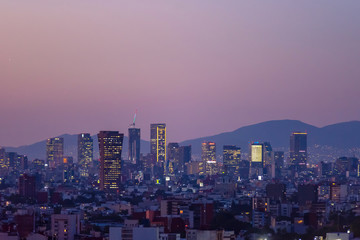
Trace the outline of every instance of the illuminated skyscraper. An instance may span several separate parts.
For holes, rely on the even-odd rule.
[[[78,135],[78,163],[80,166],[80,176],[84,177],[88,177],[89,175],[89,169],[92,163],[93,159],[93,140],[90,134],[88,133],[83,133]]]
[[[202,145],[202,161],[205,166],[205,173],[208,175],[213,175],[217,173],[218,168],[216,158],[216,144],[213,142],[203,142]]]
[[[164,167],[165,167],[166,157],[166,124],[162,123],[160,124],[151,124],[150,128],[150,153],[155,156],[156,156],[156,161],[157,165]]]
[[[46,148],[46,160],[49,167],[54,168],[61,166],[63,160],[64,146],[64,140],[65,139],[56,137],[57,138],[51,138],[47,139]]]
[[[100,189],[106,191],[116,191],[119,189],[121,182],[121,156],[123,143],[123,139],[124,135],[119,133],[118,131],[101,131],[98,135],[99,148],[100,158]]]
[[[234,145],[224,145],[223,148],[223,159],[224,169],[226,174],[230,174],[235,175],[233,174],[238,174],[238,171],[241,158],[241,148]]]
[[[295,168],[295,170],[299,171],[304,170],[306,169],[307,159],[307,133],[301,132],[293,132],[290,137],[290,162],[291,166]]]
[[[250,146],[250,177],[257,176],[255,177],[261,176],[263,175],[264,163],[264,157],[265,147],[263,143],[255,142],[253,142]]]
[[[140,128],[131,127],[128,129],[129,143],[129,148],[128,152],[129,156],[129,161],[134,164],[139,164],[140,160]]]

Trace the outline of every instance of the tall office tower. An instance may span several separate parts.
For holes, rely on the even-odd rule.
[[[128,128],[129,145],[128,143],[129,148],[128,153],[129,161],[134,164],[139,164],[140,162],[140,128],[135,128],[135,126]]]
[[[275,176],[272,177],[276,178],[280,178],[281,177],[281,173],[284,166],[284,152],[282,151],[277,151],[273,152],[273,161]]]
[[[4,148],[0,147],[0,168],[3,169],[7,169],[8,167],[8,163],[6,153]]]
[[[301,132],[293,132],[290,137],[290,163],[293,168],[298,171],[301,171],[306,169],[307,159],[307,133]]]
[[[80,166],[80,176],[83,177],[88,177],[89,175],[89,170],[92,165],[93,157],[93,140],[90,134],[88,133],[83,133],[78,135],[78,163]]]
[[[121,155],[122,151],[123,141],[124,134],[121,134],[117,131],[101,131],[98,135],[99,148],[100,158],[100,189],[106,191],[116,191],[119,189],[121,181]]]
[[[263,143],[255,142],[253,142],[250,146],[250,177],[254,177],[254,176],[258,177],[263,175],[264,160],[264,156],[265,148]]]
[[[156,163],[158,166],[165,167],[166,159],[166,124],[162,123],[160,124],[151,124],[150,129],[150,153],[154,155],[156,158]]]
[[[56,137],[57,138],[51,138],[47,139],[46,148],[46,157],[47,163],[51,168],[55,168],[61,165],[62,161],[63,161],[64,145],[64,140],[65,139]]]
[[[180,166],[180,148],[178,143],[170,143],[168,144],[167,157],[167,167],[168,173],[173,174],[174,174],[178,173]]]
[[[264,149],[264,159],[263,163],[264,167],[268,167],[271,166],[272,162],[272,147],[270,143],[271,142],[265,142],[263,143]]]
[[[223,161],[224,169],[226,174],[237,175],[238,175],[239,171],[240,162],[241,158],[241,148],[234,145],[224,145],[223,148]]]
[[[180,146],[179,150],[180,166],[179,171],[182,172],[186,172],[186,164],[190,162],[191,162],[191,145],[187,146]]]
[[[214,175],[217,173],[218,165],[217,167],[216,154],[216,144],[213,142],[203,142],[202,145],[202,161],[205,166],[205,173],[208,175]]]

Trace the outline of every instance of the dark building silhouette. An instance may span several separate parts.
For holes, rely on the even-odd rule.
[[[321,175],[324,176],[329,177],[333,175],[333,163],[329,162],[324,162],[322,161],[320,165],[320,167]]]
[[[239,167],[241,158],[241,148],[234,145],[224,145],[223,148],[223,161],[224,169],[226,174],[237,175],[238,175],[239,171]]]
[[[293,168],[297,171],[302,171],[306,169],[307,159],[307,133],[301,132],[293,132],[290,137],[290,163]]]
[[[37,170],[41,170],[45,168],[45,161],[40,159],[35,159],[31,162],[33,163],[31,164],[33,168],[35,168]]]
[[[35,199],[36,197],[36,177],[31,175],[25,174],[24,174],[19,177],[19,193],[20,195],[28,198]]]
[[[82,133],[78,135],[78,163],[80,166],[80,176],[84,177],[88,177],[89,175],[89,170],[92,164],[93,158],[93,140],[90,134],[88,133]]]
[[[271,142],[265,142],[263,143],[264,149],[264,153],[263,151],[264,156],[263,163],[264,168],[270,168],[272,164],[272,151],[273,153],[272,147],[270,143]]]
[[[122,167],[121,159],[121,155],[123,143],[123,139],[124,135],[119,133],[118,131],[101,131],[98,135],[99,148],[100,158],[100,189],[106,191],[118,191],[121,183],[121,165]]]
[[[193,213],[193,219],[194,229],[209,229],[212,220],[214,215],[214,205],[211,201],[206,203],[195,203],[191,204],[189,208]]]
[[[282,151],[274,151],[273,154],[273,159],[274,163],[273,163],[275,167],[275,178],[280,179],[282,175],[282,170],[284,167],[284,152]]]
[[[26,213],[21,212],[26,210],[23,210],[19,212],[21,213],[16,213],[15,217],[14,218],[16,224],[16,228],[20,239],[26,239],[29,235],[31,233],[34,231],[34,222],[35,218],[33,214]]]
[[[352,157],[341,157],[337,159],[334,164],[334,174],[338,176],[339,177],[356,177],[358,174],[358,170],[359,162],[358,158]]]
[[[185,167],[187,163],[191,162],[192,154],[191,145],[187,145],[189,146],[180,146],[179,151],[180,164],[180,168],[179,171],[181,172],[185,172],[187,171],[186,167]]]
[[[272,183],[266,185],[266,193],[267,197],[271,199],[272,200],[283,200],[285,199],[286,185],[282,183]]]
[[[300,206],[303,206],[309,203],[316,203],[318,200],[318,194],[317,185],[309,184],[298,185],[298,202]]]
[[[247,179],[249,178],[250,162],[246,160],[241,160],[240,162],[239,171],[239,175],[241,179]]]
[[[14,170],[19,169],[20,165],[20,163],[18,161],[18,154],[15,152],[8,152],[7,155],[9,166],[11,168]]]
[[[170,143],[168,144],[167,157],[167,167],[168,173],[173,174],[178,173],[180,166],[180,148],[178,143]]]
[[[128,130],[129,141],[128,148],[129,146],[128,153],[128,159],[131,163],[135,164],[139,164],[140,162],[140,141],[141,137],[140,136],[140,128],[130,127]]]

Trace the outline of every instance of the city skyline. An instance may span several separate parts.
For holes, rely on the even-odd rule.
[[[65,0],[59,1],[38,0],[24,1],[1,0],[0,8],[0,240],[279,240],[360,240],[360,67],[360,1],[303,0],[299,1],[206,0],[186,1]]]
[[[135,109],[138,109],[137,127],[146,129],[150,122],[166,122],[168,126],[168,141],[179,141],[233,130],[241,126],[273,119],[297,119],[319,126],[345,121],[359,120],[358,94],[360,71],[357,66],[360,59],[358,44],[360,37],[358,29],[360,3],[356,1],[326,2],[303,1],[291,4],[284,1],[258,4],[251,1],[229,1],[225,4],[213,1],[181,2],[156,1],[149,3],[110,1],[105,4],[93,1],[84,1],[53,3],[41,0],[22,4],[6,0],[1,3],[0,14],[2,21],[0,29],[4,36],[0,58],[2,89],[0,96],[0,111],[4,113],[0,121],[0,146],[18,146],[65,133],[89,132],[94,134],[103,129],[115,129],[125,133]],[[149,131],[143,131],[143,139],[149,139]]]

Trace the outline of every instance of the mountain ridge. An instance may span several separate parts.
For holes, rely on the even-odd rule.
[[[192,150],[193,154],[200,154],[201,150],[201,143],[205,141],[214,141],[217,145],[217,153],[221,155],[222,145],[236,145],[241,147],[247,153],[249,143],[252,141],[269,141],[274,148],[281,148],[288,149],[289,145],[289,138],[292,131],[306,131],[308,134],[308,145],[310,146],[315,144],[324,145],[340,148],[345,148],[360,147],[360,141],[358,139],[360,135],[360,121],[350,121],[337,123],[321,127],[317,127],[298,120],[285,119],[283,120],[271,120],[241,127],[234,130],[204,137],[195,138],[180,142],[181,145],[192,145]],[[45,159],[46,149],[46,138],[45,140],[30,144],[17,147],[4,147],[7,152],[16,152],[27,155],[31,161],[36,158]],[[58,137],[64,137],[64,155],[69,156],[73,156],[76,162],[77,154],[77,134],[63,134]],[[141,140],[141,153],[149,153],[149,141]],[[127,157],[128,141],[128,137],[124,135],[123,154],[123,158]],[[93,135],[94,145],[94,158],[98,158],[98,144],[96,135]]]

